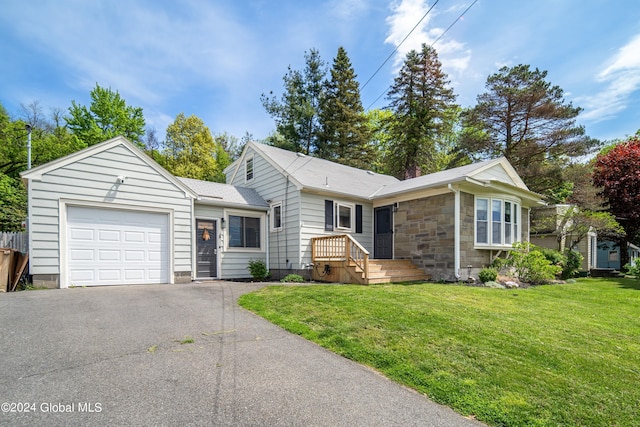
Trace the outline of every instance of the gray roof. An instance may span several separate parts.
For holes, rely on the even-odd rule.
[[[257,151],[262,153],[269,159],[285,174],[291,177],[306,189],[312,189],[324,192],[340,193],[351,196],[368,199],[384,188],[400,181],[394,177],[343,165],[326,160],[258,143],[251,144]]]
[[[268,204],[254,189],[213,182],[199,180],[187,178],[178,177],[179,180],[197,194],[201,200],[233,205],[249,207],[268,208]]]
[[[499,158],[471,164],[438,172],[398,182],[381,190],[376,196],[388,196],[408,191],[441,186],[451,183],[462,181],[471,176],[477,171],[493,164],[499,163],[502,158]]]

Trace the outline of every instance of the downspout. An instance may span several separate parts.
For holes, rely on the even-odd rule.
[[[448,189],[454,193],[454,275],[457,280],[460,280],[460,213],[460,194],[459,190],[455,189],[452,184],[448,184]]]
[[[271,212],[271,208],[269,208],[269,209],[266,213],[265,236],[266,257],[266,262],[267,270],[270,270],[270,232],[271,218],[270,214]]]

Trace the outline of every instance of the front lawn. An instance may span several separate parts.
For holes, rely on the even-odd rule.
[[[582,279],[574,284],[545,286],[516,290],[506,290],[439,284],[359,286],[355,285],[273,286],[242,296],[239,304],[288,330],[346,357],[375,368],[390,378],[415,389],[463,414],[493,425],[640,426],[640,281],[626,279]]]

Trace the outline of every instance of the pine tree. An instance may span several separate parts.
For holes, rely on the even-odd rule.
[[[505,156],[531,190],[546,195],[551,202],[564,202],[562,195],[567,193],[562,172],[570,158],[576,158],[588,154],[600,145],[599,141],[586,136],[584,127],[576,125],[575,120],[582,109],[565,102],[562,89],[546,81],[547,71],[533,70],[527,64],[513,67],[504,67],[486,79],[486,92],[477,96],[477,105],[464,113],[464,130],[460,148],[472,158]]]
[[[316,49],[311,49],[309,53],[305,53],[305,71],[293,70],[290,66],[287,73],[283,78],[285,91],[279,100],[271,91],[269,96],[262,94],[261,99],[264,109],[275,119],[277,137],[269,138],[282,148],[307,154],[313,153],[317,147],[317,137],[319,129],[319,121],[320,103],[326,71],[325,65]]]
[[[393,111],[394,115],[388,126],[392,142],[386,162],[390,170],[399,178],[410,178],[423,174],[438,171],[437,150],[438,141],[450,133],[450,127],[453,122],[451,115],[456,112],[455,97],[452,89],[448,87],[449,82],[446,75],[442,70],[435,49],[423,43],[420,53],[414,50],[408,53],[404,63],[388,94],[390,102],[389,108]]]
[[[346,51],[343,47],[339,47],[330,72],[332,77],[326,82],[324,95],[322,99],[320,115],[320,130],[318,139],[317,156],[351,166],[366,169],[371,168],[376,153],[370,141],[371,136],[360,98],[359,84],[356,80],[356,75]]]

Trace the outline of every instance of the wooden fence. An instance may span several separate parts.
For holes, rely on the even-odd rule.
[[[14,249],[23,253],[28,253],[28,234],[24,232],[2,232],[0,235],[0,248],[7,248]]]

